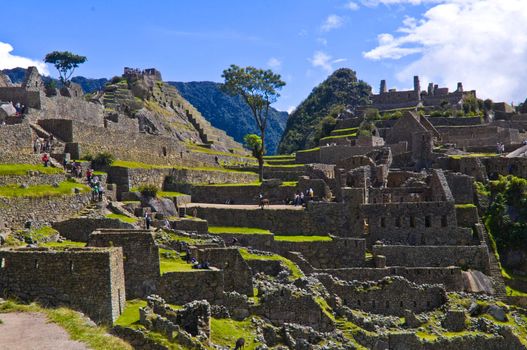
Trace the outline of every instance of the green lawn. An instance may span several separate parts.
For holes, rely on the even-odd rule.
[[[127,300],[124,311],[116,321],[113,325],[119,325],[125,327],[129,326],[139,321],[139,308],[144,307],[148,304],[145,300],[137,299],[132,300]]]
[[[257,228],[241,227],[219,226],[210,226],[208,227],[209,233],[218,234],[226,233],[227,234],[262,234],[269,235],[272,233],[268,230]]]
[[[465,209],[470,208],[476,208],[476,206],[475,205],[471,203],[466,203],[468,204],[455,204],[455,208]]]
[[[44,167],[43,165],[21,164],[0,164],[0,176],[15,175],[26,175],[28,171],[37,171],[43,174],[60,174],[64,172],[62,169],[51,167]]]
[[[112,214],[108,214],[105,216],[106,218],[117,219],[123,222],[133,224],[137,222],[137,218],[132,218],[122,214],[110,213]]]
[[[333,135],[338,133],[339,134],[349,134],[358,130],[358,127],[353,127],[353,128],[335,129],[331,132]]]
[[[294,280],[303,276],[305,276],[300,269],[295,263],[288,259],[282,256],[277,254],[267,255],[263,255],[250,253],[247,249],[241,248],[243,249],[239,249],[240,253],[245,260],[265,260],[282,261],[288,268],[291,272],[290,279]]]
[[[18,304],[10,300],[0,304],[0,313],[19,312],[37,312],[45,314],[49,320],[63,328],[69,335],[72,340],[76,340],[86,344],[90,349],[97,350],[132,350],[131,346],[122,340],[114,336],[110,335],[104,327],[94,326],[86,322],[85,317],[78,312],[64,307],[53,309],[44,308],[35,303],[27,305]]]
[[[467,158],[474,157],[494,157],[499,156],[495,153],[469,153],[471,154],[457,155],[449,155],[450,158],[455,159]]]
[[[158,191],[157,195],[160,197],[167,197],[169,198],[183,196],[187,194],[183,193],[182,193],[174,191]]]
[[[40,247],[55,248],[55,249],[74,248],[78,248],[85,247],[87,243],[83,242],[79,242],[75,241],[65,240],[66,241],[58,242],[48,242],[39,244]]]
[[[256,328],[249,317],[242,321],[237,321],[230,319],[221,319],[211,318],[211,341],[215,344],[230,348],[233,348],[235,343],[238,338],[245,338],[245,345],[244,349],[249,350],[254,350],[257,346],[262,344],[256,341]]]
[[[172,272],[183,272],[196,271],[192,269],[192,265],[184,261],[178,252],[171,250],[159,248],[160,264],[161,274]]]
[[[328,241],[332,241],[332,238],[329,236],[305,236],[301,235],[289,236],[275,235],[274,238],[275,241],[294,242],[317,242]]]
[[[83,192],[89,192],[90,188],[86,185],[75,182],[64,181],[59,184],[58,188],[51,185],[40,185],[30,186],[26,188],[22,188],[17,185],[10,185],[0,186],[0,197],[29,197],[34,198],[36,197],[61,196],[74,194],[73,193],[74,188],[79,188]]]

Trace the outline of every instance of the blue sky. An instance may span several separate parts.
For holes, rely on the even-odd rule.
[[[124,66],[144,68],[155,67],[162,72],[164,80],[184,81],[221,80],[221,72],[232,63],[272,69],[280,73],[287,83],[275,107],[282,110],[291,109],[307,96],[314,86],[324,80],[335,68],[348,67],[357,71],[358,77],[377,89],[380,79],[387,78],[389,87],[405,88],[411,86],[413,74],[421,74],[423,87],[429,80],[454,88],[457,81],[464,81],[465,88],[481,91],[485,97],[510,101],[523,101],[527,95],[527,73],[520,72],[520,65],[527,61],[527,0],[259,0],[116,1],[32,1],[16,0],[3,5],[11,15],[3,16],[0,28],[0,68],[34,63],[52,50],[68,50],[88,57],[88,61],[77,70],[76,74],[94,78],[120,75]],[[53,67],[48,67],[51,76],[56,74]]]

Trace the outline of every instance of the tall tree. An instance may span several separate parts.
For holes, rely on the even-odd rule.
[[[261,182],[263,179],[263,157],[265,153],[265,136],[270,106],[272,103],[276,102],[279,96],[278,91],[286,84],[281,79],[280,75],[276,74],[270,70],[264,70],[249,66],[247,67],[240,67],[236,65],[231,65],[228,69],[224,70],[222,76],[224,79],[223,89],[230,94],[235,95],[240,95],[249,107],[255,120],[260,133],[260,141],[262,146],[253,155],[258,159],[259,167],[259,177]]]
[[[44,59],[46,63],[53,64],[58,71],[59,72],[60,80],[65,86],[69,86],[71,77],[75,69],[82,63],[86,62],[87,58],[67,51],[54,51],[47,54]]]

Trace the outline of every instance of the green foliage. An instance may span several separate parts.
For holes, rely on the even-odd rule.
[[[116,160],[114,156],[110,153],[108,152],[101,152],[103,153],[99,153],[93,158],[92,163],[92,167],[96,169],[103,169],[112,165],[112,163]]]
[[[509,175],[510,176],[500,176],[498,180],[489,182],[488,189],[490,193],[491,204],[485,216],[485,222],[495,241],[499,252],[508,248],[523,249],[527,248],[527,180],[522,178]]]
[[[261,137],[255,134],[248,134],[244,136],[244,142],[247,148],[251,150],[253,157],[263,161],[263,152],[262,141]]]
[[[146,184],[138,187],[138,191],[140,192],[142,196],[147,197],[156,197],[159,191],[159,189],[157,185],[151,184]]]
[[[356,74],[353,70],[343,68],[336,71],[332,74],[323,82],[313,89],[309,96],[300,104],[290,116],[278,149],[278,153],[292,153],[298,150],[316,146],[316,129],[322,119],[328,115],[334,106],[339,105],[344,105],[351,109],[361,105],[365,105],[370,103],[369,97],[371,93],[371,87],[366,83],[357,79]]]
[[[430,117],[436,118],[437,117],[443,117],[443,113],[439,111],[432,111],[430,115]]]
[[[120,214],[110,213],[112,214],[108,214],[105,216],[106,218],[117,219],[125,223],[129,223],[133,224],[137,222],[137,220],[136,218],[132,218],[122,214]]]
[[[44,61],[47,63],[53,64],[59,73],[60,79],[63,84],[67,86],[69,85],[69,81],[75,69],[82,63],[86,62],[87,58],[84,56],[77,55],[72,53],[68,51],[54,51],[45,55]]]
[[[463,110],[467,116],[471,111],[475,113],[479,112],[479,104],[477,99],[473,96],[468,96],[464,98],[463,103]]]
[[[370,121],[379,120],[382,118],[380,114],[378,109],[374,108],[367,108],[364,112],[364,119]]]
[[[494,106],[494,102],[490,99],[485,99],[483,102],[483,106],[486,111],[488,111],[492,110]]]
[[[346,106],[343,104],[337,104],[332,106],[330,110],[328,115],[321,119],[319,123],[316,127],[316,132],[315,141],[317,144],[319,140],[329,136],[334,129],[336,125],[337,121],[336,120],[339,115],[346,110]]]

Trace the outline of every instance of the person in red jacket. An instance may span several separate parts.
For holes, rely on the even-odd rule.
[[[48,155],[49,154],[45,153],[44,154],[42,157],[42,161],[45,167],[48,167],[49,161],[50,160]]]

